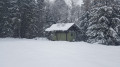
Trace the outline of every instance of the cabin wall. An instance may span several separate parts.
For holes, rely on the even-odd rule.
[[[64,41],[68,40],[66,38],[66,34],[64,32],[61,32],[57,33],[58,40]]]
[[[77,37],[76,36],[75,32],[54,32],[52,38],[52,40],[57,41],[75,41],[73,40]]]
[[[76,36],[75,32],[71,32],[67,33],[68,42],[69,41],[75,41],[73,40],[77,37]]]

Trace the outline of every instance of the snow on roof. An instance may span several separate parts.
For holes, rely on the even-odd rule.
[[[58,24],[53,24],[51,27],[46,29],[45,31],[67,31],[70,27],[74,25],[74,23],[56,23]]]

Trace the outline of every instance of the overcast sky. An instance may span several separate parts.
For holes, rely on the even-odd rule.
[[[79,2],[76,3],[80,5],[82,4],[82,0],[75,0]],[[66,1],[69,5],[70,1],[70,0],[66,0]],[[51,0],[49,1],[53,1],[55,0]]]

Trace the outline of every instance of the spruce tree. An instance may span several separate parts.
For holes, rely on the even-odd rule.
[[[13,25],[12,18],[13,20],[12,15],[12,9],[14,5],[12,0],[1,0],[0,3],[1,3],[0,6],[0,16],[1,14],[0,19],[0,33],[1,37],[12,37],[14,33],[13,30]]]
[[[86,33],[87,31],[88,26],[90,17],[90,13],[91,5],[91,0],[83,0],[83,4],[81,6],[81,15],[79,19],[79,23],[78,24],[81,30],[81,33],[79,35],[79,39],[83,41],[87,41],[88,38]]]
[[[69,9],[68,6],[64,0],[55,0],[54,4],[53,5],[53,14],[55,23],[58,23],[56,22],[60,23],[64,23],[68,22],[69,11],[68,13]]]
[[[116,36],[117,38],[118,36],[118,35],[115,29],[116,25],[114,24],[119,23],[119,19],[115,13],[114,12],[113,6],[115,5],[114,1],[112,0],[109,1],[107,0],[102,1],[104,0],[97,0],[97,3],[96,0],[92,2],[94,3],[91,10],[90,11],[90,15],[89,24],[87,32],[87,34],[89,37],[88,43],[89,42],[98,42],[100,43],[110,45],[108,44],[114,45],[118,44]]]
[[[37,25],[38,29],[38,33],[40,33],[37,35],[43,37],[44,36],[44,32],[45,20],[45,0],[37,0],[37,2],[38,10],[37,8],[38,14],[37,12],[38,21]]]
[[[23,38],[31,38],[32,36],[31,35],[33,34],[29,34],[34,30],[31,31],[30,29],[32,24],[34,24],[36,19],[35,18],[35,12],[34,14],[35,10],[34,12],[35,6],[35,1],[33,0],[18,0],[18,3],[20,15],[20,21],[21,19],[20,24],[20,37]],[[32,25],[32,27],[33,27],[33,26]]]

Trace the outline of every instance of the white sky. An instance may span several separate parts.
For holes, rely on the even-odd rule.
[[[78,4],[80,5],[84,2],[82,0],[79,0]]]
[[[82,0],[75,0],[78,1],[77,4],[80,5],[82,4]],[[70,0],[66,0],[66,1],[69,5]],[[51,0],[49,1],[53,1],[55,0]]]

